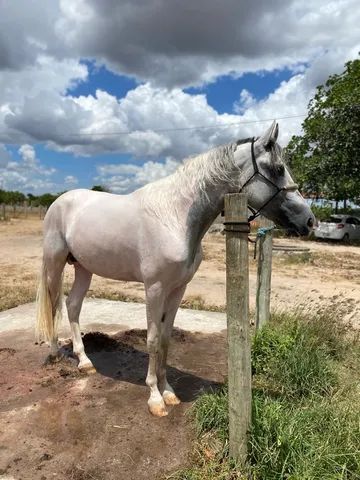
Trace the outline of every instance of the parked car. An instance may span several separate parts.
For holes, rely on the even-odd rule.
[[[348,215],[331,215],[327,220],[319,222],[318,226],[314,232],[316,238],[338,240],[347,241],[352,240],[356,240],[360,239],[360,219],[356,217]]]

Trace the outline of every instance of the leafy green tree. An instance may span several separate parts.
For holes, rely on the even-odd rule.
[[[27,196],[27,200],[28,198],[29,205],[36,205],[38,201],[38,197],[32,194],[33,193],[28,193]]]
[[[8,202],[8,192],[4,190],[0,189],[0,204],[7,204]]]
[[[336,201],[347,200],[359,201],[360,197],[360,60],[358,59],[346,63],[343,73],[330,76],[326,83],[317,87],[316,94],[310,102],[308,115],[303,124],[304,135],[292,137],[287,149],[290,165],[303,191],[314,194],[318,197],[322,196]]]
[[[94,185],[91,189],[91,190],[96,191],[105,192],[109,192],[109,191],[105,186],[101,185]]]
[[[39,205],[43,206],[48,207],[56,200],[57,197],[58,196],[53,194],[47,193],[44,194],[38,197],[38,201]]]
[[[8,191],[7,194],[7,203],[14,205],[22,203],[26,200],[26,198],[24,194],[18,191]]]

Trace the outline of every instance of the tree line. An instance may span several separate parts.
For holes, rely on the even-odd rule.
[[[28,205],[37,206],[42,206],[47,207],[62,193],[56,194],[47,193],[37,196],[30,193],[26,195],[24,193],[17,191],[12,191],[0,189],[0,204],[12,205],[16,205],[23,204],[25,201]]]
[[[37,196],[31,193],[25,194],[19,191],[15,191],[7,190],[0,189],[0,204],[13,205],[17,205],[24,204],[25,202],[29,205],[36,207],[40,206],[44,207],[48,207],[61,195],[66,191],[55,194],[50,193],[46,193]],[[108,191],[106,188],[100,185],[95,185],[90,189],[96,191]]]

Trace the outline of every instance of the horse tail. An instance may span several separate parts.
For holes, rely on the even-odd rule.
[[[37,293],[36,301],[37,305],[36,326],[35,328],[36,336],[39,340],[44,340],[53,345],[57,342],[58,329],[62,316],[62,292],[63,274],[61,270],[57,276],[57,281],[51,283],[51,292],[50,289],[50,285],[47,264],[44,257],[41,271]]]

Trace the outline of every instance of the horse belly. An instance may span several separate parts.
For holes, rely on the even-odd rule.
[[[80,263],[84,268],[93,273],[100,276],[116,280],[133,281],[142,281],[140,268],[139,253],[136,247],[135,238],[130,241],[122,241],[120,233],[109,235],[100,229],[91,235],[85,234],[70,237],[67,241],[70,251],[76,261]],[[86,230],[79,229],[80,233]]]
[[[138,264],[134,252],[124,250],[115,253],[103,246],[96,246],[96,248],[83,249],[73,248],[72,253],[76,261],[80,263],[87,270],[99,276],[116,280],[133,281],[142,281]]]

